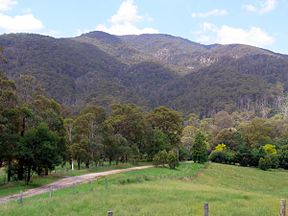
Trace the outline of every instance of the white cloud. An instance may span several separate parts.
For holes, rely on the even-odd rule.
[[[270,45],[274,43],[274,37],[270,36],[260,28],[258,27],[252,27],[248,29],[235,28],[224,25],[219,29],[218,34],[219,43],[224,44],[228,44],[237,42],[237,43],[253,45],[263,47],[261,46],[266,46]]]
[[[272,11],[276,8],[277,2],[277,0],[261,0],[257,6],[250,4],[243,5],[243,7],[246,11],[253,12],[261,14],[264,14]]]
[[[192,13],[192,17],[195,18],[205,18],[213,16],[225,16],[229,13],[226,10],[222,9],[215,9],[207,12],[201,13]]]
[[[12,6],[17,4],[17,1],[13,0],[0,0],[0,11],[5,11],[9,10]]]
[[[101,31],[107,32],[108,33],[118,35],[133,34],[140,35],[138,34],[151,33],[158,33],[158,30],[153,28],[141,28],[137,27],[136,23],[143,21],[151,21],[151,18],[144,16],[139,15],[138,13],[138,9],[137,5],[135,5],[133,0],[124,0],[121,5],[117,12],[108,20],[110,27],[107,27],[106,24],[101,24],[97,25],[96,30]]]
[[[2,14],[0,14],[0,29],[7,33],[10,32],[16,33],[17,32],[34,32],[39,30],[43,28],[44,27],[42,23],[42,22],[37,19],[31,14],[27,14],[14,16],[14,17]]]
[[[197,38],[198,38],[198,42],[207,44],[208,43],[232,44],[234,43],[241,44],[245,44],[260,47],[265,47],[271,45],[275,42],[275,39],[260,28],[258,27],[251,27],[248,29],[237,28],[225,25],[219,27],[211,23],[206,23],[202,24],[200,31],[196,32]]]
[[[127,23],[133,23],[139,21],[144,18],[142,16],[138,15],[138,7],[134,4],[133,0],[125,0],[123,2],[118,10],[115,15],[112,16],[109,20],[112,24]]]
[[[34,15],[30,12],[32,11],[25,11],[27,12],[21,15],[11,16],[5,14],[5,10],[6,11],[10,9],[15,5],[17,4],[17,1],[13,0],[0,0],[0,32],[8,33],[27,32],[37,32],[42,29],[44,28],[44,27],[41,21],[34,17]]]

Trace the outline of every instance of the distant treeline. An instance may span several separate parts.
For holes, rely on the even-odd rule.
[[[8,181],[15,180],[25,180],[28,184],[33,173],[40,175],[46,175],[57,166],[68,162],[72,165],[76,161],[78,170],[83,163],[86,167],[93,166],[101,166],[105,161],[119,163],[129,162],[136,163],[140,161],[153,161],[157,165],[164,165],[168,163],[171,168],[175,168],[180,160],[191,160],[202,163],[210,159],[211,161],[248,166],[258,166],[262,169],[276,168],[280,167],[288,169],[288,122],[285,110],[274,115],[270,118],[261,118],[256,116],[255,112],[238,112],[228,113],[224,111],[220,111],[212,117],[200,119],[198,115],[194,114],[184,117],[179,112],[162,106],[147,112],[142,111],[140,107],[133,104],[113,104],[108,111],[95,104],[88,104],[76,112],[64,106],[49,98],[33,76],[22,75],[17,84],[17,89],[14,82],[1,75],[0,80],[0,167],[5,167],[7,171]]]

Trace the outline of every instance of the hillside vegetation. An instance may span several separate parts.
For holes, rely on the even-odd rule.
[[[273,112],[279,108],[279,99],[288,91],[288,56],[282,55],[254,47],[243,45],[214,45],[206,46],[177,37],[166,35],[115,36],[102,32],[91,32],[78,37],[57,39],[40,35],[26,34],[10,34],[0,36],[0,46],[4,48],[4,54],[8,62],[2,69],[11,78],[17,81],[22,73],[35,76],[49,96],[66,105],[76,107],[95,102],[106,107],[111,104],[122,102],[131,102],[148,109],[161,105],[167,106],[187,114],[193,112],[203,116],[209,116],[221,110],[234,111],[255,111],[260,112],[264,109],[269,109]]]

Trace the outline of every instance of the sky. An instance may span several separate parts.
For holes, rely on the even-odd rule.
[[[112,34],[119,35],[153,33],[160,33],[178,36],[197,42],[204,44],[212,44],[216,43],[225,44],[238,43],[251,45],[267,49],[284,54],[288,54],[288,0],[104,0],[0,0],[0,34],[7,33],[17,33],[21,32],[48,35],[58,38],[63,37],[73,37],[91,31],[104,31]]]

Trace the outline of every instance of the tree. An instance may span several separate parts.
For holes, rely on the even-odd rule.
[[[40,95],[45,95],[44,91],[40,85],[37,81],[37,80],[34,76],[25,74],[20,74],[20,76],[18,80],[17,81],[17,95],[18,95],[20,100],[23,105],[27,106],[31,105],[31,104],[36,97]]]
[[[66,120],[66,132],[68,136],[67,138],[72,140],[76,145],[82,144],[85,146],[74,148],[73,152],[77,155],[76,150],[80,150],[79,155],[83,155],[85,150],[87,155],[85,159],[86,163],[86,167],[89,167],[90,161],[94,161],[97,166],[98,164],[100,155],[103,151],[103,123],[106,117],[104,109],[98,106],[88,106],[81,112],[73,122],[70,120]],[[78,162],[79,164],[79,158],[83,158],[78,156]],[[73,139],[70,136],[72,136],[73,134]]]
[[[148,141],[146,145],[145,146],[145,153],[147,153],[148,157],[148,159],[153,159],[154,155],[163,150],[168,150],[169,148],[169,140],[167,135],[160,130],[156,128],[157,129],[152,129],[148,137]]]
[[[252,148],[258,147],[263,145],[267,143],[271,143],[272,141],[272,137],[273,127],[270,123],[269,120],[260,118],[255,118],[250,122],[241,124],[240,126],[240,130],[243,135],[243,137],[248,145]]]
[[[174,148],[178,149],[181,143],[181,137],[183,126],[183,121],[179,112],[170,109],[166,107],[158,107],[150,112],[147,116],[147,121],[151,124],[153,129],[158,129],[168,136],[169,141],[170,149]]]
[[[186,126],[183,130],[181,140],[182,146],[189,152],[191,152],[191,150],[194,140],[195,140],[195,136],[196,136],[198,132],[199,134],[199,129],[193,126]]]
[[[53,99],[51,99],[42,95],[39,95],[35,97],[35,98],[32,102],[31,107],[33,111],[35,114],[34,126],[36,126],[42,122],[44,122],[48,125],[49,129],[57,133],[61,136],[64,137],[65,135],[65,131],[64,126],[63,119],[61,115],[61,110],[62,108],[60,104]]]
[[[218,132],[219,131],[226,128],[230,128],[234,126],[234,123],[231,115],[225,111],[221,111],[217,113],[214,117],[214,123],[217,128]]]
[[[88,141],[84,139],[79,142],[75,143],[74,143],[69,147],[69,151],[71,154],[72,158],[76,160],[77,162],[77,169],[80,170],[81,166],[81,162],[85,162],[87,167],[87,163],[89,163],[90,157],[88,150],[89,146]]]
[[[130,151],[130,147],[128,146],[128,142],[121,134],[117,134],[115,135],[111,135],[105,139],[105,143],[104,145],[106,158],[107,156],[109,160],[109,164],[111,165],[113,160],[117,161],[116,162],[117,165],[121,157],[126,159],[125,160],[127,161],[127,155],[128,155]]]
[[[105,122],[105,125],[108,130],[110,134],[115,135],[119,134],[127,140],[129,147],[132,147],[135,143],[142,154],[143,153],[147,140],[147,135],[148,125],[140,108],[135,105],[131,104],[116,104],[112,106],[112,112]]]
[[[3,74],[0,73],[0,168],[4,163],[7,168],[7,173],[8,181],[10,181],[12,176],[12,168],[15,164],[18,152],[16,150],[18,145],[19,137],[20,124],[19,119],[18,98],[17,96],[15,83],[6,78]],[[0,50],[0,54],[2,54],[2,50]],[[2,55],[0,58],[2,59]]]
[[[40,175],[44,172],[47,174],[48,169],[52,170],[55,166],[60,164],[62,160],[61,147],[59,146],[63,145],[58,135],[54,132],[50,131],[47,124],[42,123],[38,127],[27,132],[22,139],[19,145],[19,157],[23,160],[24,164],[25,172],[25,180],[28,185],[33,171]]]
[[[17,98],[16,87],[15,82],[8,79],[2,74],[0,72],[0,114],[3,110],[11,108],[15,108],[18,102],[18,96]]]
[[[214,141],[214,146],[219,145],[217,144],[225,143],[226,146],[230,149],[235,150],[239,144],[237,137],[237,130],[234,128],[225,128],[218,132],[219,133],[215,136]]]
[[[74,120],[71,118],[67,118],[65,119],[64,120],[64,126],[66,133],[66,145],[67,153],[66,157],[69,161],[71,166],[71,170],[74,170],[73,155],[72,151],[73,137],[73,130]]]
[[[193,161],[200,163],[202,163],[207,162],[208,158],[207,149],[207,143],[205,139],[205,137],[202,133],[198,133],[195,138],[195,140],[192,147],[192,157]]]

